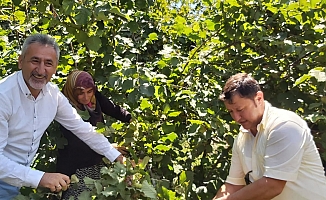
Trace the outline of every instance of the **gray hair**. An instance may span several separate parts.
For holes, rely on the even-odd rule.
[[[43,45],[48,45],[53,47],[56,53],[57,59],[58,62],[59,60],[60,54],[60,50],[58,45],[55,40],[48,35],[44,34],[35,34],[26,38],[22,47],[21,55],[24,57],[27,50],[30,45],[34,43],[39,43]]]

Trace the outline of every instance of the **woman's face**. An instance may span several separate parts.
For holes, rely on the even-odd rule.
[[[78,96],[78,102],[81,104],[86,105],[90,102],[93,95],[94,95],[94,91],[93,88],[88,88],[81,90],[79,95]]]

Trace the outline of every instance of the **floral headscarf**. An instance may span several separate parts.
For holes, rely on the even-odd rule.
[[[64,95],[68,98],[71,103],[75,108],[82,109],[86,106],[92,110],[94,110],[96,105],[96,99],[94,94],[89,104],[87,105],[83,105],[78,102],[78,95],[77,91],[81,89],[93,88],[94,93],[95,93],[96,89],[92,76],[88,73],[84,71],[76,70],[71,72],[68,76],[65,84],[62,91]]]

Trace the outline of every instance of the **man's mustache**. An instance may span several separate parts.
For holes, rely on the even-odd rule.
[[[39,72],[33,71],[32,71],[32,76],[36,77],[37,78],[47,78],[47,77],[46,73],[45,75],[37,73]]]

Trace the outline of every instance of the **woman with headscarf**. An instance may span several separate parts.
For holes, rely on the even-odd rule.
[[[123,122],[131,122],[131,114],[127,111],[114,103],[98,91],[93,79],[91,75],[84,71],[74,70],[68,76],[62,92],[76,109],[78,111],[88,111],[89,115],[89,119],[85,119],[95,127],[98,122],[104,122],[103,113]],[[59,127],[64,137],[67,139],[68,143],[64,148],[58,150],[57,165],[57,172],[65,174],[69,176],[75,174],[79,180],[78,187],[79,188],[69,187],[67,191],[63,192],[62,199],[68,199],[72,195],[76,200],[80,193],[86,190],[89,190],[84,183],[83,178],[88,177],[94,179],[100,179],[101,174],[100,169],[104,166],[103,157],[102,155],[98,154],[90,148],[80,139],[62,126]]]

